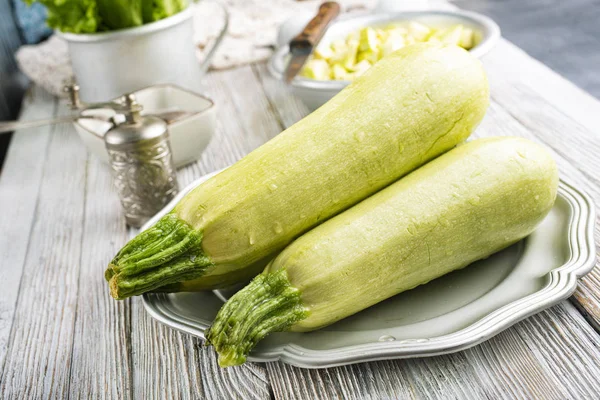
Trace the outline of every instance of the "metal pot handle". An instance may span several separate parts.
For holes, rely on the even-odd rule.
[[[203,74],[208,70],[211,61],[227,32],[229,24],[229,14],[226,7],[219,1],[213,0],[221,9],[223,11],[224,19],[223,27],[216,38],[210,50],[206,53],[204,61],[201,63],[200,67]],[[196,4],[201,0],[195,0]]]

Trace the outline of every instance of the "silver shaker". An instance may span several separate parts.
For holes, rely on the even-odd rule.
[[[164,207],[178,193],[178,187],[175,168],[173,163],[166,121],[156,117],[141,115],[142,106],[137,102],[133,94],[124,95],[124,108],[118,111],[125,115],[125,121],[114,125],[104,136],[107,151],[118,191],[128,225],[135,227],[140,227],[151,217]]]

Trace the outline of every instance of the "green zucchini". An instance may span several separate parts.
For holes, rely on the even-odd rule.
[[[114,258],[105,273],[113,297],[120,299],[149,291],[178,282],[201,279],[204,275],[228,276],[227,281],[235,280],[236,272],[280,250],[301,234],[388,185],[407,173],[464,141],[483,118],[489,102],[488,83],[481,63],[463,49],[450,45],[420,44],[403,48],[385,58],[323,106],[229,168],[200,185],[182,199],[171,212],[154,226],[131,240]]]
[[[385,189],[303,235],[286,248],[247,286],[232,297],[221,309],[207,335],[207,341],[217,349],[220,366],[241,365],[255,344],[269,333],[277,331],[309,331],[326,326],[401,292],[408,290],[490,255],[529,235],[552,208],[557,192],[558,178],[555,162],[543,147],[527,140],[516,138],[494,138],[476,140],[458,147],[422,167]]]

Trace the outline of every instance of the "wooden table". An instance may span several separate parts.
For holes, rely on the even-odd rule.
[[[195,338],[164,327],[150,319],[138,298],[118,302],[110,298],[103,276],[105,265],[131,234],[126,228],[108,167],[87,152],[70,125],[16,132],[0,180],[0,368],[0,398],[64,398],[69,395],[85,398],[256,398],[261,399],[504,398],[592,398],[600,394],[600,272],[598,268],[581,281],[573,298],[522,322],[477,347],[455,354],[430,358],[373,362],[321,370],[304,370],[280,363],[252,364],[223,370],[217,367],[214,352]],[[600,203],[600,103],[504,40],[484,60],[492,89],[492,104],[476,135],[518,135],[544,143],[553,151],[563,177],[567,177]],[[269,76],[263,64],[208,74],[206,87],[219,106],[219,130],[200,161],[179,171],[181,186],[200,176],[229,165],[304,116],[308,110],[281,85]],[[25,102],[22,119],[46,118],[67,112],[62,103],[34,86]]]

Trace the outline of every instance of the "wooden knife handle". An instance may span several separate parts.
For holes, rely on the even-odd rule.
[[[309,22],[301,33],[292,39],[290,43],[290,48],[312,47],[316,46],[324,34],[330,22],[338,16],[341,9],[339,3],[332,1],[322,3],[317,14],[317,15]]]

